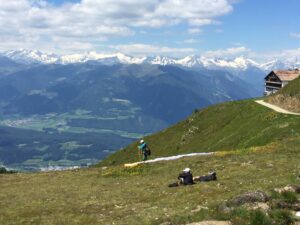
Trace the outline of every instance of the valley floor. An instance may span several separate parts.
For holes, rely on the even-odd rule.
[[[25,173],[0,175],[0,224],[5,225],[33,225],[90,224],[88,225],[99,224],[160,224],[167,221],[177,224],[182,224],[209,219],[224,219],[224,215],[220,215],[216,207],[233,196],[250,191],[261,190],[270,193],[274,188],[284,186],[291,183],[300,184],[297,178],[300,171],[300,137],[279,142],[275,142],[262,147],[251,148],[234,151],[219,152],[211,156],[197,156],[171,161],[158,162],[154,164],[145,164],[132,168],[125,168],[121,166],[102,167],[59,172]],[[217,170],[218,181],[203,183],[183,187],[169,188],[168,184],[176,181],[179,172],[186,167],[190,167],[194,175],[202,175],[212,170]]]

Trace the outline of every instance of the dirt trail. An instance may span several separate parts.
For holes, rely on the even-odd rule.
[[[284,109],[272,104],[265,102],[262,100],[256,100],[255,102],[259,104],[269,108],[277,112],[287,114],[296,115],[300,116],[300,113],[295,113]]]

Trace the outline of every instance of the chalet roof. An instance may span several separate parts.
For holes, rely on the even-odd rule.
[[[282,81],[290,81],[295,79],[299,77],[300,75],[300,71],[296,69],[297,70],[279,70],[273,71],[278,78]]]

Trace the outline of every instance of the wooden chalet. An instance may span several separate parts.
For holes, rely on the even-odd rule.
[[[264,95],[269,95],[275,93],[286,85],[291,81],[299,77],[300,75],[300,70],[298,69],[294,69],[296,70],[281,70],[271,71],[265,78],[265,88]]]

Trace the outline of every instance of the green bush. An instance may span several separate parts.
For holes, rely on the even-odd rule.
[[[193,113],[195,114],[199,113],[200,110],[198,109],[194,109]]]
[[[7,173],[12,174],[13,173],[17,173],[17,171],[13,170],[8,170],[4,167],[0,167],[0,174],[9,174]]]
[[[7,171],[5,167],[0,167],[0,174],[3,173],[7,173]]]
[[[296,193],[288,191],[286,192],[284,192],[281,194],[282,198],[285,202],[293,204],[294,203],[298,202],[298,198]]]
[[[270,213],[270,216],[274,221],[276,225],[289,225],[294,224],[294,220],[292,215],[291,212],[290,212],[286,210],[275,210]]]
[[[272,199],[280,199],[281,198],[281,194],[276,191],[272,190],[271,193],[271,195],[270,195]]]
[[[266,214],[259,210],[256,210],[252,212],[250,216],[250,224],[253,225],[272,225],[272,221],[268,218]]]
[[[224,219],[227,220],[231,220],[232,224],[234,225],[245,224],[249,224],[249,221],[250,215],[248,210],[244,208],[237,208],[233,210],[228,214],[228,218]]]

